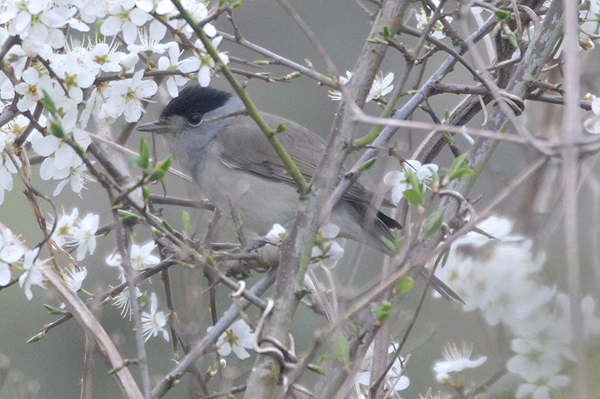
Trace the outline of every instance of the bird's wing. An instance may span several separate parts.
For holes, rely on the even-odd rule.
[[[228,126],[225,132],[220,133],[217,139],[228,152],[221,152],[221,160],[227,167],[243,170],[262,177],[287,183],[291,185],[295,184],[281,160],[258,127],[250,117],[245,116]],[[276,135],[304,177],[310,181],[313,176],[325,150],[325,140],[313,132],[293,122],[268,114],[262,114],[265,120],[271,127],[275,127],[282,123],[286,126],[286,130]],[[363,203],[370,202],[372,194],[359,183],[354,183],[344,197],[347,200]]]

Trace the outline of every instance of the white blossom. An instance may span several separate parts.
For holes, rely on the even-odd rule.
[[[20,245],[13,244],[14,238],[11,230],[7,228],[2,233],[0,236],[0,286],[5,286],[11,281],[11,274],[10,265],[20,260],[25,252]]]
[[[143,270],[159,263],[160,259],[150,253],[157,247],[152,241],[140,247],[139,245],[133,244],[130,251],[130,261],[131,265],[134,270]],[[109,256],[106,260],[107,265],[115,267],[115,266],[122,267],[122,260],[121,255],[116,253]]]
[[[424,184],[432,178],[433,174],[438,172],[439,167],[435,164],[429,164],[421,165],[420,161],[412,160],[408,160],[404,162],[402,171],[396,170],[387,173],[384,177],[383,182],[387,185],[392,187],[392,201],[395,205],[403,198],[404,192],[412,188],[411,184],[408,177],[408,174],[415,174],[420,184]]]
[[[150,253],[156,248],[156,244],[151,241],[141,247],[137,245],[132,245],[131,252],[131,264],[134,270],[142,270],[155,265],[161,262],[159,258]]]
[[[12,174],[18,173],[17,167],[21,166],[20,160],[16,157],[9,158],[7,151],[11,151],[11,147],[17,135],[9,129],[0,129],[0,206],[4,200],[5,191],[11,191],[13,187],[13,181]],[[15,160],[17,165],[12,161]]]
[[[200,63],[200,67],[198,73],[198,82],[202,87],[206,87],[210,84],[212,71],[215,66],[215,62],[213,58],[206,52],[204,44],[199,39],[195,42],[195,46],[199,51],[198,55]],[[212,47],[216,50],[218,46],[221,42],[223,38],[222,36],[218,36],[213,38],[211,42]],[[218,54],[220,59],[223,64],[229,64],[229,58],[226,53],[220,52]]]
[[[90,61],[96,65],[100,69],[105,72],[119,72],[123,69],[119,62],[125,57],[125,53],[117,51],[118,45],[113,42],[109,44],[104,42],[100,42],[90,47],[87,55]]]
[[[328,96],[334,101],[341,101],[343,97],[342,93],[340,91],[336,90],[329,90],[329,92]],[[341,76],[338,78],[340,85],[346,85],[348,81],[352,78],[352,74],[350,71],[346,71],[346,77]]]
[[[179,71],[183,73],[190,73],[199,69],[200,65],[200,59],[194,56],[188,57],[180,61],[179,58],[182,54],[177,43],[172,43],[168,49],[168,56],[163,56],[158,59],[158,66],[159,70]],[[167,77],[167,81],[166,83],[168,91],[171,97],[178,97],[178,87],[183,85],[189,81],[189,78],[176,74]]]
[[[132,313],[131,306],[130,289],[127,285],[121,293],[114,297],[113,301],[114,301],[113,305],[117,306],[117,307],[122,309],[121,314],[124,318],[127,314],[131,318]],[[134,287],[134,290],[136,299],[142,296],[142,293],[138,287]],[[122,283],[126,282],[125,276],[122,276]]]
[[[405,359],[396,357],[393,361],[392,366],[384,378],[384,385],[387,390],[401,391],[406,389],[410,384],[410,380],[404,373],[403,363]],[[371,379],[374,345],[371,344],[366,353],[362,363],[362,371],[357,374],[357,381],[361,386],[370,387],[372,382]],[[398,344],[393,342],[388,348],[388,355],[395,354]]]
[[[150,313],[144,312],[141,313],[143,335],[146,342],[151,336],[156,337],[158,333],[162,332],[163,338],[167,341],[169,341],[169,336],[167,331],[164,327],[166,326],[167,322],[167,318],[162,311],[157,312],[158,307],[156,294],[152,292],[150,300],[151,304],[151,308]]]
[[[88,251],[92,256],[96,247],[96,237],[95,235],[99,225],[99,215],[89,213],[79,224],[77,228],[73,232],[72,236],[74,241],[72,245],[77,247],[77,260],[83,260],[85,257]]]
[[[33,250],[28,252],[25,256],[23,266],[24,271],[19,278],[19,284],[23,289],[28,300],[31,300],[33,296],[31,289],[31,285],[37,285],[45,289],[44,282],[44,278],[42,274],[42,269],[46,267],[47,260],[40,261],[36,260],[39,253],[39,246]]]
[[[520,385],[515,395],[517,399],[520,399],[528,395],[531,395],[533,399],[550,399],[552,390],[557,390],[565,387],[570,384],[571,378],[563,375],[554,375],[547,378]]]
[[[112,89],[110,95],[110,100],[102,105],[102,110],[109,116],[116,119],[123,113],[127,122],[135,122],[139,120],[144,111],[141,101],[147,99],[156,93],[157,89],[156,83],[151,80],[142,80],[144,71],[140,70],[134,74],[133,78],[114,82],[111,85]]]
[[[166,45],[161,43],[160,41],[163,37],[154,37],[149,33],[147,29],[139,29],[138,32],[139,34],[140,44],[128,44],[127,49],[132,53],[145,53],[148,58],[153,54],[163,54],[167,47]]]
[[[266,235],[265,238],[268,242],[275,245],[279,245],[283,239],[287,234],[287,230],[279,224],[276,223]]]
[[[219,355],[226,357],[233,351],[238,358],[243,360],[251,357],[247,350],[253,348],[254,334],[251,330],[250,326],[242,319],[238,319],[219,337],[216,344]],[[206,331],[210,331],[214,327],[209,327]]]
[[[22,96],[17,104],[18,111],[24,112],[32,109],[43,96],[43,91],[51,92],[53,83],[52,80],[47,74],[40,73],[37,69],[30,67],[24,71],[22,77],[23,81],[15,86],[15,91],[22,95]]]
[[[184,8],[195,22],[199,22],[207,17],[208,17],[208,1],[196,0],[184,0],[180,2]],[[170,18],[169,21],[170,25],[176,30],[181,29],[183,34],[189,39],[193,33],[193,29],[180,18]],[[206,23],[203,27],[204,33],[209,37],[214,37],[217,33],[216,27],[210,23]]]
[[[588,119],[584,122],[584,127],[589,133],[594,134],[600,134],[600,98],[598,98],[594,95],[588,94],[587,97],[591,97],[592,104],[591,105],[591,109],[595,116]]]
[[[381,72],[375,76],[372,86],[366,98],[366,102],[379,99],[392,91],[394,87],[392,83],[394,79],[394,74],[391,72],[387,74],[384,79],[382,72]]]
[[[315,240],[315,244],[312,249],[311,254],[311,258],[321,258],[320,263],[327,267],[332,267],[336,264],[338,260],[342,258],[344,254],[344,250],[338,242],[333,240],[333,239],[337,237],[341,228],[333,223],[329,223],[321,228],[320,229]]]
[[[480,366],[488,359],[485,355],[475,360],[471,360],[470,357],[472,353],[472,345],[469,345],[464,341],[460,350],[455,343],[450,343],[445,346],[443,354],[446,361],[442,361],[435,364],[434,369],[438,374],[441,373],[447,374],[453,372],[461,372],[468,368],[474,368]]]
[[[65,247],[71,244],[73,239],[73,234],[77,228],[78,214],[78,209],[74,208],[69,216],[63,210],[63,214],[56,223],[56,228],[52,236],[53,240],[57,245]],[[47,228],[52,229],[54,223],[47,223]]]
[[[420,13],[416,14],[415,16],[417,20],[418,24],[417,25],[417,29],[422,30],[426,28],[429,23],[431,19],[421,7]],[[443,39],[446,35],[443,31],[443,25],[440,20],[437,20],[431,29],[431,36],[439,40]],[[448,23],[451,23],[453,18],[446,16],[445,19]],[[438,1],[436,5],[440,5]]]
[[[71,291],[76,292],[80,290],[84,279],[87,277],[87,269],[84,267],[78,269],[71,267],[67,269],[64,275],[65,284],[68,286]]]
[[[104,21],[100,29],[101,33],[106,36],[114,36],[118,34],[121,34],[126,44],[131,44],[134,42],[137,35],[137,28],[142,26],[151,18],[149,14],[135,6],[134,0],[121,0],[123,1],[116,2],[114,7],[108,12],[112,15]]]

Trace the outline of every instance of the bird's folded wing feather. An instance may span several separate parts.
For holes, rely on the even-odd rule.
[[[249,117],[241,117],[239,120],[228,126],[227,132],[220,134],[218,140],[223,148],[228,148],[227,152],[221,152],[221,161],[229,167],[243,170],[262,177],[295,185],[293,180],[277,154],[258,127],[253,121],[248,122]],[[310,182],[325,151],[325,141],[319,136],[303,127],[292,122],[286,121],[287,130],[278,134],[278,138],[304,177]],[[372,196],[363,186],[355,182],[343,198],[347,200],[363,203],[368,203]],[[262,114],[269,126],[277,126],[281,122],[281,118],[267,114]],[[293,133],[300,130],[305,131],[301,138]],[[242,128],[245,132],[239,132]]]

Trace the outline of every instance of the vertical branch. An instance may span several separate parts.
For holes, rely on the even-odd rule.
[[[129,234],[123,232],[123,226],[120,226],[115,229],[119,252],[121,255],[123,272],[127,281],[129,293],[131,310],[133,317],[137,349],[137,363],[139,367],[142,378],[142,386],[145,399],[150,399],[150,381],[148,365],[142,326],[140,309],[136,294],[136,284],[135,286],[133,271],[130,259],[130,250],[131,246]],[[119,223],[119,219],[116,211],[113,212],[115,223]]]
[[[352,80],[334,121],[325,153],[312,182],[312,190],[306,198],[301,199],[300,208],[294,225],[282,246],[282,253],[275,290],[275,308],[265,324],[263,334],[272,336],[282,342],[287,342],[290,328],[298,305],[303,293],[303,278],[308,265],[310,252],[317,229],[329,215],[326,211],[324,216],[319,214],[336,183],[356,127],[356,123],[353,119],[352,107],[357,105],[350,99],[356,99],[358,105],[363,105],[370,87],[388,46],[377,44],[365,43],[357,62]],[[273,396],[281,371],[281,366],[276,358],[264,354],[258,356],[247,383],[245,398],[269,398]],[[388,0],[383,3],[369,37],[373,37],[383,31],[383,27],[392,25],[391,30],[395,32],[400,26],[402,19],[402,12],[409,3],[405,0]],[[307,37],[312,37],[310,31],[305,30]],[[335,371],[336,378],[342,375]],[[338,386],[335,382],[330,387]]]
[[[577,357],[575,379],[577,398],[588,399],[586,377],[587,371],[583,332],[583,318],[581,310],[581,291],[578,228],[578,205],[577,190],[579,166],[579,150],[577,143],[580,137],[581,126],[579,114],[579,89],[580,79],[579,46],[578,3],[568,0],[563,0],[565,33],[563,46],[564,56],[565,106],[563,112],[563,141],[564,147],[562,151],[564,195],[565,206],[564,225],[565,247],[568,277],[568,286],[570,303],[572,327],[575,353]]]

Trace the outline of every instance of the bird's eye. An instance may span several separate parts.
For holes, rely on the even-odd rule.
[[[191,115],[188,119],[188,123],[192,126],[197,126],[201,124],[202,122],[202,115],[200,114],[193,114],[195,115]]]

